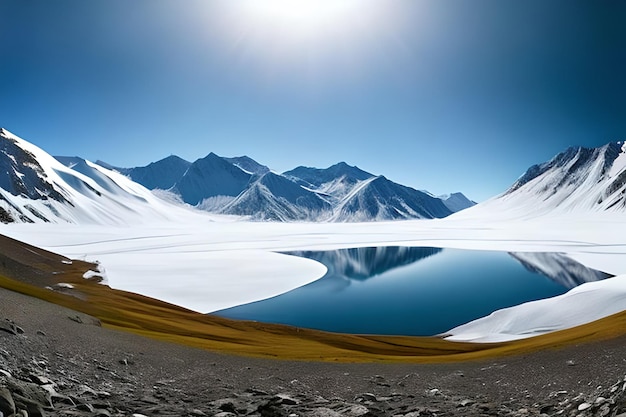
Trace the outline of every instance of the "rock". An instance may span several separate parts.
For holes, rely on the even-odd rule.
[[[23,334],[25,332],[24,331],[21,327],[17,326],[14,322],[7,319],[3,320],[0,320],[0,331],[2,331],[10,334],[13,335]]]
[[[258,406],[257,410],[261,415],[263,417],[286,417],[288,413],[281,406],[281,402],[277,398],[273,398],[268,401]]]
[[[30,376],[29,374],[29,379],[34,383],[41,386],[42,385],[52,385],[53,381],[46,377],[38,375],[32,374]]]
[[[298,405],[299,401],[285,394],[277,394],[275,398],[279,400],[281,404],[286,405]]]
[[[204,416],[208,415],[201,410],[197,409],[193,409],[189,411],[189,413],[190,415],[196,417],[206,417]]]
[[[331,409],[324,407],[319,407],[321,408],[316,408],[312,410],[312,411],[308,413],[308,416],[313,417],[342,417],[341,414]]]
[[[459,404],[460,407],[466,407],[475,403],[473,400],[469,399],[463,399]]]
[[[268,396],[269,394],[267,392],[260,390],[252,388],[249,388],[244,392],[249,393],[255,396]]]
[[[599,411],[598,414],[600,417],[604,417],[608,416],[611,412],[611,407],[610,409],[609,405],[604,404],[606,405],[601,406]]]
[[[81,403],[76,406],[77,409],[82,411],[86,411],[91,413],[95,412],[95,408],[90,404],[85,403]]]
[[[224,403],[223,403],[218,406],[218,409],[225,412],[236,413],[237,411],[235,406],[233,402],[229,401]]]
[[[9,390],[4,387],[0,387],[0,412],[7,416],[14,414],[16,410],[14,401],[12,396]]]
[[[17,408],[27,411],[27,415],[30,417],[45,417],[46,415],[44,410],[44,406],[40,403],[29,398],[24,397],[18,394],[14,394],[13,396]]]
[[[342,412],[341,414],[345,416],[354,417],[361,417],[366,415],[371,412],[368,408],[362,405],[353,405],[348,409]]]
[[[576,362],[572,360],[567,360],[566,363],[567,366],[575,366],[576,364]]]
[[[237,415],[231,412],[220,412],[216,414],[215,413],[213,417],[236,417]]]
[[[16,395],[19,395],[29,401],[40,405],[45,408],[52,408],[51,394],[49,392],[38,385],[33,383],[16,380],[9,380],[7,383],[8,387],[13,393],[14,400],[16,400]]]
[[[586,410],[592,406],[590,403],[583,402],[577,407],[578,411],[582,411]]]
[[[376,402],[377,400],[376,396],[374,394],[368,393],[364,393],[356,396],[354,400],[360,402],[368,402],[366,401],[372,402]]]

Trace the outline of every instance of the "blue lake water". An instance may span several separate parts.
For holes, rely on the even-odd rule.
[[[554,253],[512,253],[492,251],[476,251],[420,247],[375,247],[324,251],[290,253],[316,260],[327,266],[327,274],[315,282],[273,298],[227,309],[214,313],[223,317],[286,324],[329,331],[360,334],[435,335],[499,309],[530,301],[559,295],[584,282],[608,278],[608,274],[590,269],[560,254]]]

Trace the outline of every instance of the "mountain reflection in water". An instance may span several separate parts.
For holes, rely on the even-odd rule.
[[[530,301],[559,295],[582,283],[608,278],[608,274],[588,268],[561,253],[510,253],[498,251],[463,250],[426,247],[367,247],[326,251],[301,251],[288,253],[319,261],[329,269],[321,279],[276,297],[223,310],[215,313],[224,317],[287,324],[330,331],[367,334],[435,335],[500,309]]]
[[[335,276],[358,280],[364,280],[383,273],[398,267],[404,266],[432,256],[442,251],[442,248],[424,247],[371,247],[355,248],[325,251],[304,251],[288,252],[287,254],[303,257],[318,261],[328,268],[327,276]]]

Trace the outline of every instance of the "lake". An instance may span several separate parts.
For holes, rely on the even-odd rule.
[[[530,301],[559,295],[582,283],[608,278],[608,274],[588,268],[559,253],[515,253],[423,247],[371,247],[325,251],[290,252],[290,255],[306,257],[323,263],[328,269],[325,276],[310,284],[272,298],[219,311],[215,314],[223,317],[285,324],[328,331],[361,334],[410,335],[426,336],[440,334],[461,324],[487,315],[496,310]]]

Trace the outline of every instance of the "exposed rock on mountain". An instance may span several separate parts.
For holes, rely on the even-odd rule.
[[[577,210],[623,210],[626,206],[626,143],[614,142],[598,148],[573,147],[558,155],[548,162],[533,166],[505,192],[501,199],[505,201],[516,201],[520,203],[525,199],[528,207],[535,205],[536,209],[542,210],[557,209],[566,211]]]
[[[182,208],[164,202],[156,197],[148,190],[118,173],[76,157],[61,157],[57,160],[39,148],[2,129],[0,133],[0,222],[60,222],[122,225],[169,218]]]
[[[223,213],[249,216],[254,219],[259,220],[287,221],[292,220],[312,220],[326,217],[331,209],[331,205],[317,194],[306,189],[286,178],[272,172],[268,172],[254,182],[244,191],[221,211]]]
[[[191,163],[175,155],[172,155],[159,161],[151,163],[145,167],[129,168],[113,168],[128,176],[134,181],[144,186],[149,189],[158,189],[167,190],[173,187],[185,174],[191,165]]]
[[[237,196],[244,190],[252,177],[251,174],[234,165],[213,153],[211,153],[204,158],[198,160],[193,163],[182,177],[174,185],[173,190],[180,194],[184,202],[195,205],[207,198],[218,196]]]
[[[452,213],[441,200],[420,191],[394,183],[383,176],[379,176],[363,182],[341,202],[334,216],[335,221],[356,221],[389,220],[420,218],[442,218]]]
[[[260,164],[251,158],[247,156],[240,157],[235,157],[227,158],[229,157],[222,158],[225,160],[245,171],[252,174],[262,175],[270,171],[269,167]]]

